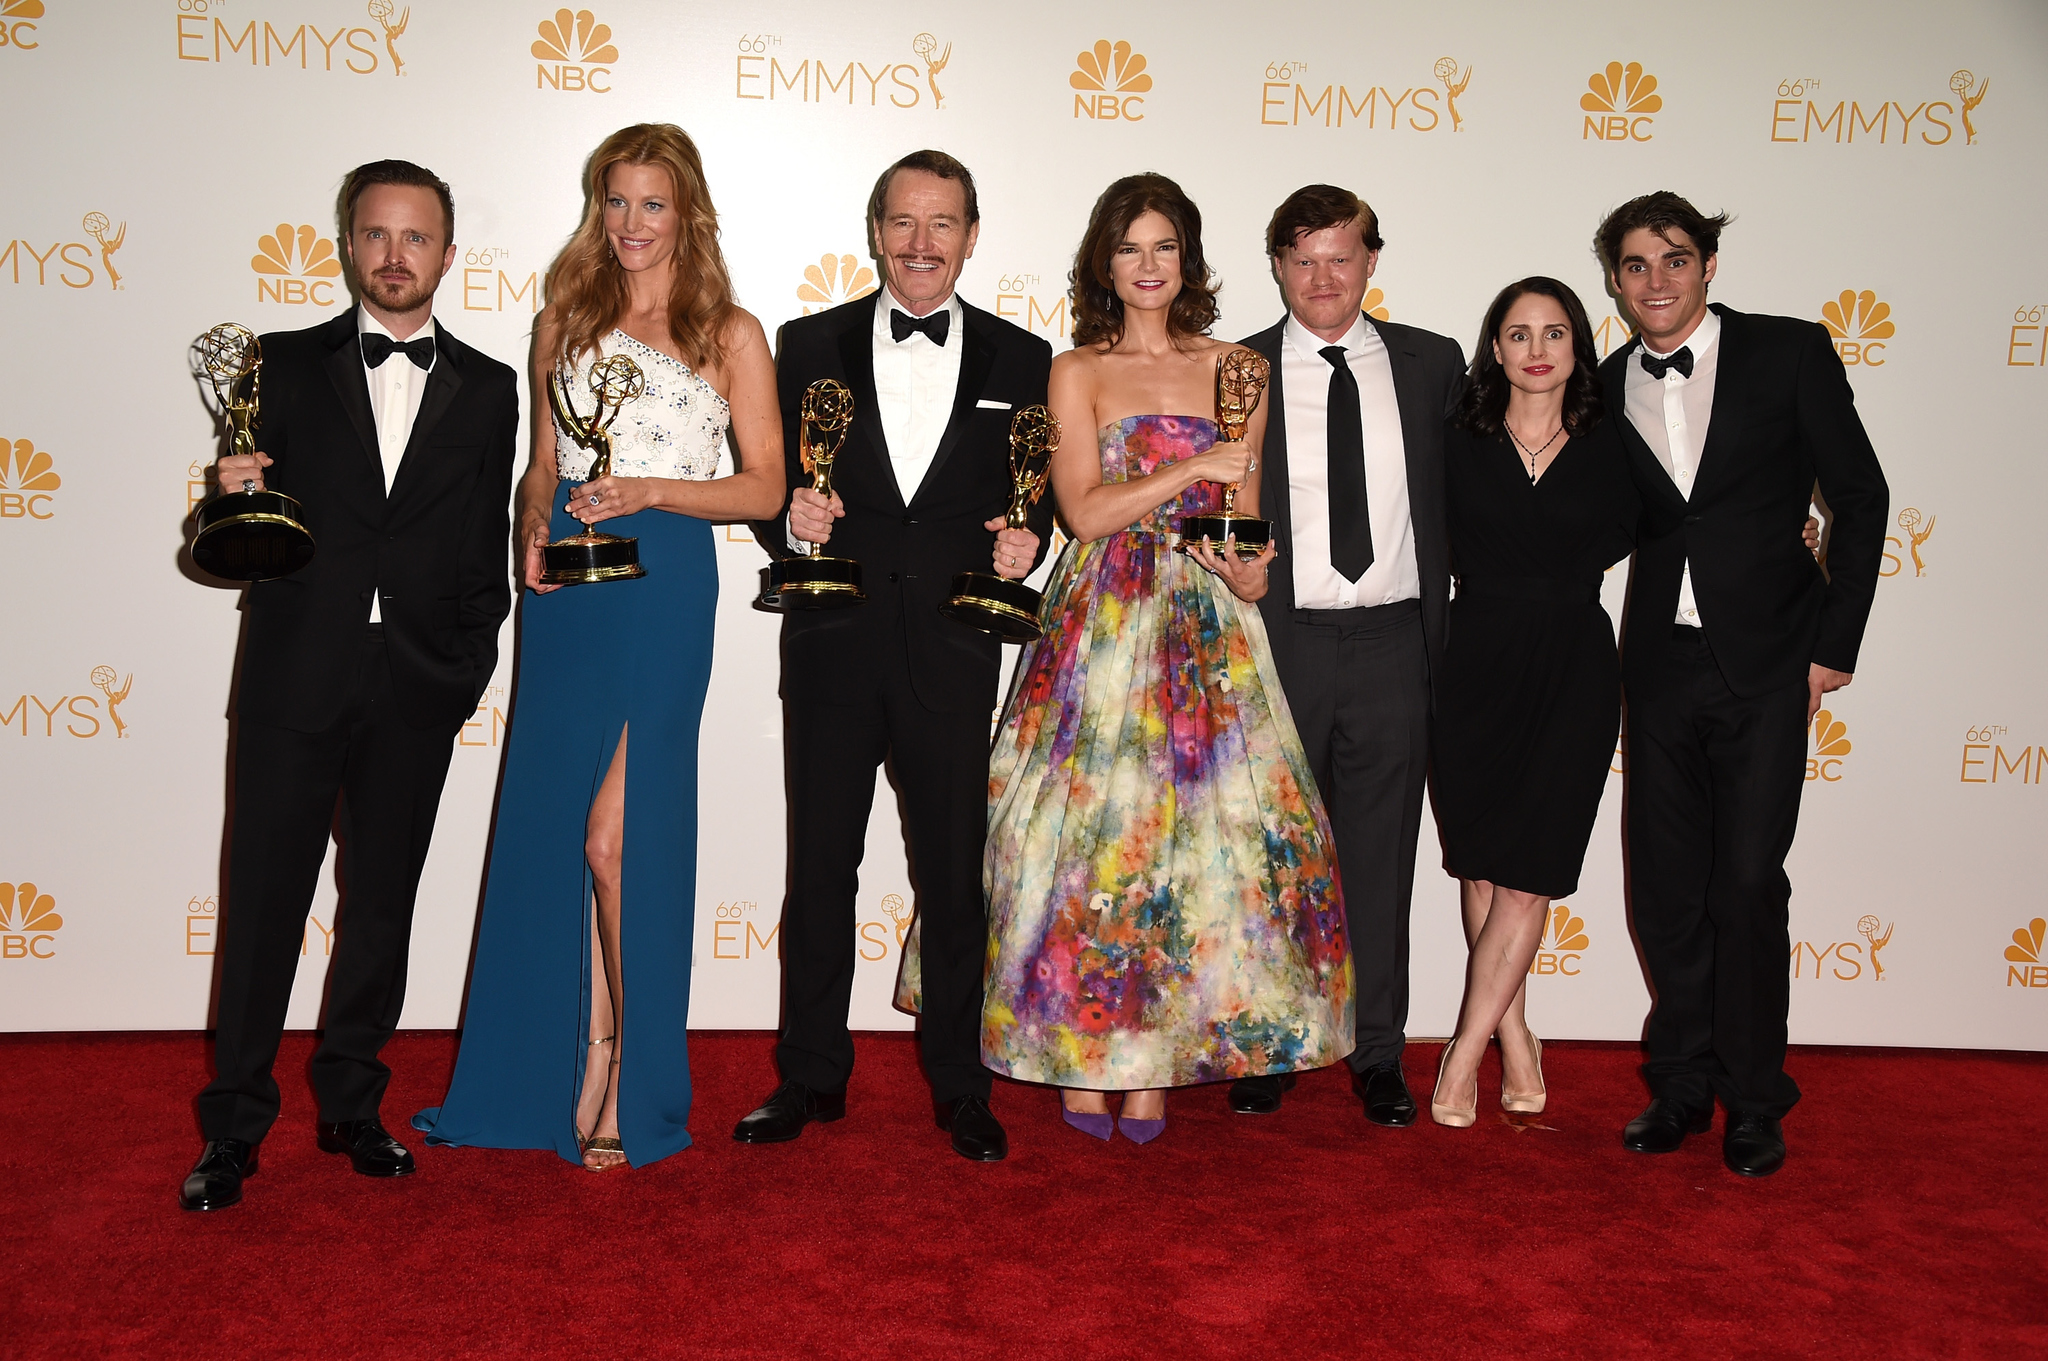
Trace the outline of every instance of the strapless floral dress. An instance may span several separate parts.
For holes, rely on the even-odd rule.
[[[1202,482],[1122,532],[1065,547],[1047,586],[1044,637],[1022,650],[992,755],[985,875],[991,934],[981,1049],[986,1066],[1017,1079],[1082,1088],[1129,1091],[1288,1072],[1334,1064],[1353,1048],[1353,969],[1327,819],[1278,681],[1259,611],[1170,545],[1176,516],[1220,508],[1220,486]],[[1098,432],[1105,482],[1128,480],[1208,450],[1220,434],[1209,419],[1152,414],[1129,418]]]

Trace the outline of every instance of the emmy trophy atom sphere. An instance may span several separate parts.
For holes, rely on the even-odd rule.
[[[979,570],[956,575],[951,597],[938,608],[943,616],[1011,642],[1028,642],[1042,636],[1041,618],[1042,594],[1022,582]],[[1058,447],[1061,435],[1060,423],[1047,406],[1040,404],[1018,410],[1012,420],[1010,434],[1013,495],[1005,518],[1008,529],[1025,528],[1028,508],[1042,497],[1049,479],[1051,453]]]
[[[199,509],[196,518],[197,532],[191,549],[194,562],[209,574],[230,580],[257,581],[286,576],[308,565],[315,553],[314,539],[299,520],[300,504],[282,492],[266,488],[258,490],[251,479],[238,490],[223,489]],[[261,347],[254,333],[236,323],[224,323],[211,328],[195,345],[198,367],[211,386],[231,430],[231,453],[246,456],[256,452],[252,431],[260,426]]]
[[[609,475],[612,461],[611,428],[625,405],[645,394],[645,375],[631,358],[618,354],[594,364],[586,384],[597,403],[594,413],[586,418],[576,411],[560,374],[551,374],[548,386],[551,405],[559,427],[580,447],[596,451],[584,482],[595,482]],[[544,569],[539,580],[546,585],[569,585],[638,578],[647,574],[638,558],[637,539],[614,536],[586,527],[581,533],[546,545],[543,550]]]
[[[779,559],[770,566],[769,586],[759,602],[767,609],[810,610],[841,608],[865,602],[860,565],[856,560],[822,555],[819,544],[809,543],[805,555]],[[829,500],[833,494],[832,467],[849,429],[854,412],[852,391],[834,379],[820,379],[807,386],[800,407],[800,450],[804,469],[813,476],[812,491]]]

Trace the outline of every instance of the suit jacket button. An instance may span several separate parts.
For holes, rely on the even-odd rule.
[[[1696,514],[1691,514],[1684,517],[1684,523],[1690,525],[1700,523],[1701,517]]]
[[[888,577],[889,582],[896,583],[899,581],[899,573],[891,572]]]
[[[906,526],[911,526],[917,523],[914,517],[906,516],[902,518],[902,524]]]

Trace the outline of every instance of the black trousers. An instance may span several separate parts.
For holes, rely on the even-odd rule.
[[[1673,629],[1671,665],[1655,685],[1629,687],[1627,816],[1632,918],[1656,997],[1645,1035],[1645,1076],[1653,1093],[1704,1109],[1717,1093],[1730,1109],[1781,1117],[1800,1097],[1798,1086],[1784,1071],[1789,1001],[1789,881],[1783,866],[1794,837],[1804,778],[1808,688],[1803,682],[1745,700],[1729,690],[1702,630]]]
[[[784,703],[793,845],[790,889],[783,916],[784,1022],[776,1053],[782,1077],[825,1092],[844,1091],[855,1061],[847,1020],[856,965],[856,894],[879,765],[888,758],[901,789],[919,919],[922,977],[921,1052],[934,1097],[941,1102],[992,1092],[992,1074],[980,1063],[980,1030],[988,931],[982,880],[987,821],[991,712],[933,713],[914,699],[905,662],[874,687],[842,694],[835,703]]]
[[[198,1098],[203,1137],[261,1141],[278,1115],[281,1095],[272,1071],[301,954],[305,925],[332,827],[339,831],[343,890],[327,981],[326,1024],[309,1073],[323,1122],[375,1118],[391,1071],[378,1059],[402,1012],[415,898],[459,724],[431,731],[411,728],[397,712],[382,636],[374,625],[361,650],[353,697],[334,726],[314,734],[244,721],[238,728],[228,887],[221,931],[215,1077]]]
[[[1429,755],[1430,700],[1428,666],[1419,600],[1340,611],[1292,611],[1294,673],[1282,676],[1285,694],[1331,822],[1356,975],[1356,1046],[1348,1061],[1355,1072],[1399,1058],[1404,1048],[1409,999],[1410,913]]]

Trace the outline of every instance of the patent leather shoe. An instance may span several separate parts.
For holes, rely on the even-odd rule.
[[[1354,1075],[1355,1087],[1362,1101],[1366,1118],[1376,1125],[1397,1128],[1411,1126],[1417,1119],[1418,1107],[1406,1083],[1401,1061],[1398,1057]]]
[[[950,1131],[952,1148],[959,1155],[972,1161],[990,1162],[1003,1160],[1007,1154],[1007,1138],[1004,1128],[993,1114],[986,1099],[976,1095],[963,1095],[938,1106],[936,1113],[938,1127]]]
[[[366,1176],[388,1178],[412,1175],[416,1170],[413,1155],[383,1127],[379,1118],[340,1122],[322,1122],[318,1127],[318,1146],[323,1152],[348,1154],[355,1172]]]
[[[258,1166],[256,1145],[239,1139],[212,1139],[205,1144],[200,1158],[182,1183],[179,1202],[183,1209],[193,1211],[217,1210],[237,1204],[242,1198],[242,1182],[256,1173]]]
[[[1643,1112],[1625,1127],[1623,1145],[1632,1151],[1655,1154],[1669,1153],[1679,1149],[1688,1135],[1708,1132],[1712,1121],[1712,1108],[1697,1109],[1688,1107],[1674,1098],[1655,1097]]]
[[[1283,1094],[1297,1085],[1298,1077],[1293,1073],[1244,1077],[1232,1083],[1228,1096],[1230,1110],[1242,1114],[1276,1114],[1282,1106]]]
[[[1765,1177],[1777,1171],[1785,1161],[1786,1149],[1780,1120],[1752,1112],[1731,1112],[1724,1128],[1723,1154],[1724,1163],[1731,1170],[1746,1177]]]
[[[818,1092],[794,1080],[783,1082],[762,1105],[739,1121],[732,1135],[736,1141],[753,1144],[787,1142],[797,1138],[804,1126],[813,1121],[829,1123],[845,1116],[845,1093]]]

